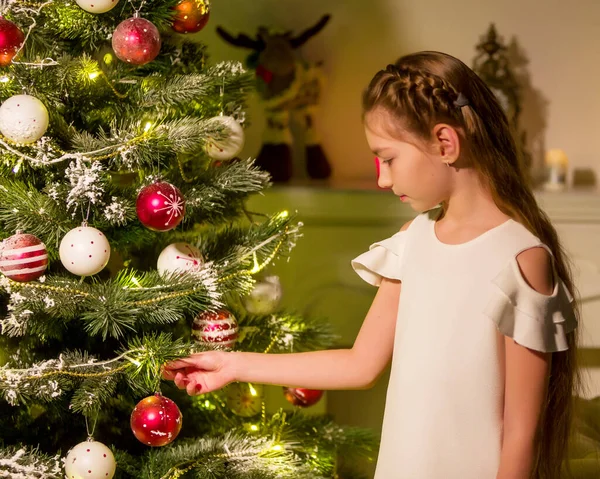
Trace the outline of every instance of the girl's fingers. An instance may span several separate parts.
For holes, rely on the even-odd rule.
[[[174,380],[176,373],[175,371],[170,369],[166,369],[164,366],[161,371],[162,375],[162,378],[166,380]]]
[[[197,392],[198,394],[196,381],[194,379],[190,379],[186,386],[186,391],[188,395],[193,396],[197,394]]]
[[[186,389],[186,387],[189,382],[189,380],[186,375],[178,371],[175,375],[174,380],[175,385],[180,389]]]
[[[191,358],[186,358],[173,361],[164,365],[164,369],[167,370],[173,370],[184,369],[190,367],[195,367],[195,365],[194,360],[190,357]]]

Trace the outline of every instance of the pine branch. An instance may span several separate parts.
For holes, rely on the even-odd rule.
[[[178,444],[174,447],[153,451],[148,455],[153,457],[141,471],[142,478],[153,478],[170,479],[176,477],[176,473],[184,470],[193,471],[193,477],[200,479],[222,477],[230,479],[265,478],[298,478],[319,477],[314,475],[308,476],[308,470],[302,463],[301,458],[295,456],[286,450],[287,443],[275,443],[272,439],[248,436],[241,433],[230,432],[221,437],[201,439]]]
[[[63,469],[59,455],[53,457],[42,453],[34,449],[10,447],[5,449],[0,449],[0,478],[7,479],[62,479],[63,475]]]
[[[34,396],[37,400],[49,402],[70,392],[74,392],[71,401],[71,411],[89,416],[100,409],[113,395],[119,381],[125,378],[130,389],[139,394],[151,394],[159,389],[162,365],[169,361],[190,355],[193,346],[164,334],[152,334],[132,339],[120,355],[109,360],[99,361],[84,352],[74,351],[64,351],[58,359],[42,361],[25,368],[13,368],[6,365],[0,368],[0,392],[4,400],[14,406],[20,403],[28,403]]]
[[[272,353],[300,352],[326,349],[333,346],[337,339],[337,335],[333,334],[331,326],[322,319],[306,318],[296,315],[281,313],[277,313],[266,316],[243,316],[239,318],[240,330],[240,338],[236,346],[236,350],[262,352],[267,350]]]

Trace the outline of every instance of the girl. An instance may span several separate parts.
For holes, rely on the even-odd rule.
[[[458,59],[435,51],[407,55],[375,75],[363,97],[365,131],[369,145],[380,160],[379,186],[390,189],[420,214],[389,239],[376,243],[351,263],[363,280],[380,287],[352,349],[281,355],[238,352],[206,352],[168,364],[164,375],[190,394],[206,393],[237,381],[322,389],[369,388],[392,359],[376,479],[558,479],[569,435],[572,395],[577,392],[579,378],[575,364],[577,319],[572,300],[573,285],[564,254],[552,225],[538,206],[520,167],[506,117],[494,96],[478,76]]]

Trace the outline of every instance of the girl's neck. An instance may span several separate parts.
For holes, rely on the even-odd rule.
[[[450,194],[449,198],[442,203],[443,211],[437,221],[443,220],[448,226],[459,227],[471,225],[481,225],[493,227],[506,221],[509,217],[501,211],[494,201],[490,190],[473,174],[468,178],[464,177],[457,181]]]

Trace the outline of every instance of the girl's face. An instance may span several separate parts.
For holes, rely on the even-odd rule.
[[[436,152],[433,145],[428,148],[416,138],[408,134],[402,140],[392,136],[385,127],[385,122],[393,121],[389,115],[375,111],[368,114],[365,119],[365,127],[366,137],[370,148],[380,160],[380,174],[378,180],[379,188],[389,188],[404,202],[409,203],[416,212],[423,212],[435,207],[449,197],[452,176],[450,169],[445,165],[441,154]]]

